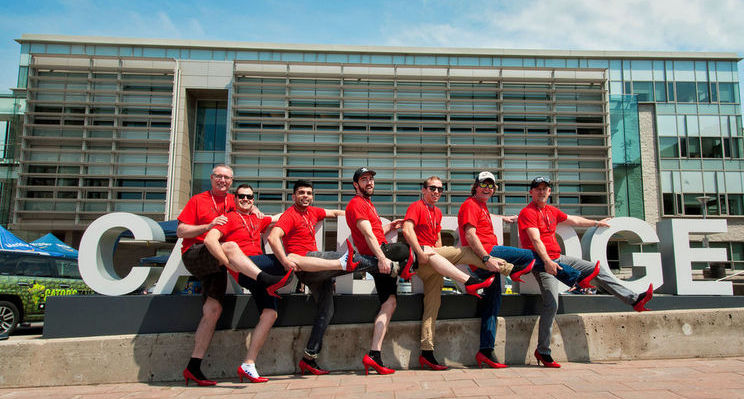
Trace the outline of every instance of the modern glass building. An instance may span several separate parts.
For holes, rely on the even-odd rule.
[[[712,246],[727,247],[732,266],[744,259],[744,151],[736,53],[561,51],[272,44],[84,37],[27,34],[18,39],[21,50],[17,96],[26,100],[18,136],[17,182],[12,203],[12,229],[27,231],[69,230],[68,241],[75,242],[93,219],[113,211],[135,212],[159,220],[175,218],[192,194],[206,189],[212,165],[226,162],[235,168],[236,183],[252,183],[259,194],[259,205],[264,212],[278,212],[291,204],[291,186],[297,178],[309,178],[316,183],[316,204],[329,208],[343,207],[353,194],[351,175],[361,165],[377,170],[375,203],[383,216],[399,218],[418,196],[422,179],[433,174],[443,177],[447,190],[440,203],[445,214],[455,215],[478,171],[492,170],[500,186],[491,210],[513,215],[529,201],[528,182],[542,174],[555,179],[553,202],[569,213],[591,216],[634,216],[654,223],[667,217],[702,217],[700,197],[707,197],[704,216],[728,219],[729,233],[712,236]]]

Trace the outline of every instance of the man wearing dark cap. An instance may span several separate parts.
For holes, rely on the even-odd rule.
[[[568,215],[547,203],[553,186],[549,177],[537,177],[531,181],[529,192],[533,200],[518,215],[520,243],[522,247],[533,251],[544,263],[544,270],[533,270],[541,290],[543,302],[539,325],[538,346],[534,353],[539,365],[540,361],[547,367],[561,367],[551,358],[550,341],[552,325],[558,308],[558,295],[561,289],[555,276],[563,265],[571,266],[584,274],[589,274],[589,280],[594,277],[600,287],[640,312],[647,310],[644,305],[652,298],[653,292],[652,284],[645,292],[639,294],[633,293],[612,276],[607,267],[578,258],[562,255],[555,234],[557,224],[563,222],[569,225],[579,227],[609,227],[606,219],[597,221],[574,215]]]
[[[361,167],[354,172],[353,183],[356,195],[351,200],[345,210],[345,217],[358,253],[363,256],[377,258],[379,273],[372,273],[381,307],[375,320],[370,352],[363,359],[363,364],[367,373],[370,366],[380,374],[392,374],[395,370],[384,366],[381,357],[381,345],[396,306],[397,278],[392,277],[388,274],[391,268],[391,260],[403,264],[401,277],[410,279],[411,269],[414,265],[414,257],[409,247],[404,243],[388,243],[385,234],[402,226],[403,220],[397,219],[388,224],[383,226],[375,208],[370,199],[374,192],[375,178],[376,172],[366,167]]]

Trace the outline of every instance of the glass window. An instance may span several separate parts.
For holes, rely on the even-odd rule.
[[[661,158],[679,158],[678,137],[659,137],[659,153]]]
[[[690,137],[686,139],[687,143],[687,157],[692,158],[699,158],[701,155],[700,143],[698,137]]]
[[[695,81],[695,78],[693,61],[682,61],[678,60],[674,62],[674,80],[679,81]]]
[[[648,81],[633,81],[633,94],[637,95],[638,101],[643,101],[647,102],[649,101],[653,101],[654,98],[653,93],[653,87],[652,82]]]
[[[710,99],[708,90],[708,86],[709,86],[707,82],[698,82],[697,85],[697,94],[698,102],[710,102]]]
[[[676,97],[678,102],[696,102],[696,84],[693,82],[676,82]]]
[[[701,152],[703,158],[722,158],[723,154],[722,139],[715,137],[702,137],[701,140]]]
[[[666,91],[664,82],[656,82],[655,84],[654,82],[655,92],[655,101],[660,102],[666,102]]]
[[[721,82],[719,85],[719,92],[718,94],[720,103],[733,103],[737,102],[735,92],[735,83],[725,83]]]

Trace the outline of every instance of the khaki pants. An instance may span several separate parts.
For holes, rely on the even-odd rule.
[[[423,311],[422,319],[420,349],[423,350],[434,350],[434,345],[435,323],[441,303],[441,291],[443,287],[443,277],[433,269],[429,263],[419,265],[416,274],[422,281],[424,286]],[[483,269],[484,263],[473,251],[470,247],[457,248],[448,246],[435,248],[431,247],[424,247],[425,251],[432,250],[449,261],[452,265],[463,264],[470,264]],[[501,274],[508,276],[513,268],[512,264],[507,263],[501,270]]]

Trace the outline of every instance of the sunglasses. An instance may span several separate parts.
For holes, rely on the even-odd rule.
[[[484,188],[494,189],[495,188],[495,184],[491,183],[485,183],[481,182],[480,184],[479,182],[479,187]]]
[[[432,192],[437,192],[441,193],[444,191],[444,187],[436,186],[435,186],[429,185],[431,186],[427,186],[428,190]]]
[[[253,200],[254,198],[254,194],[236,194],[237,198],[240,199],[244,199]]]

